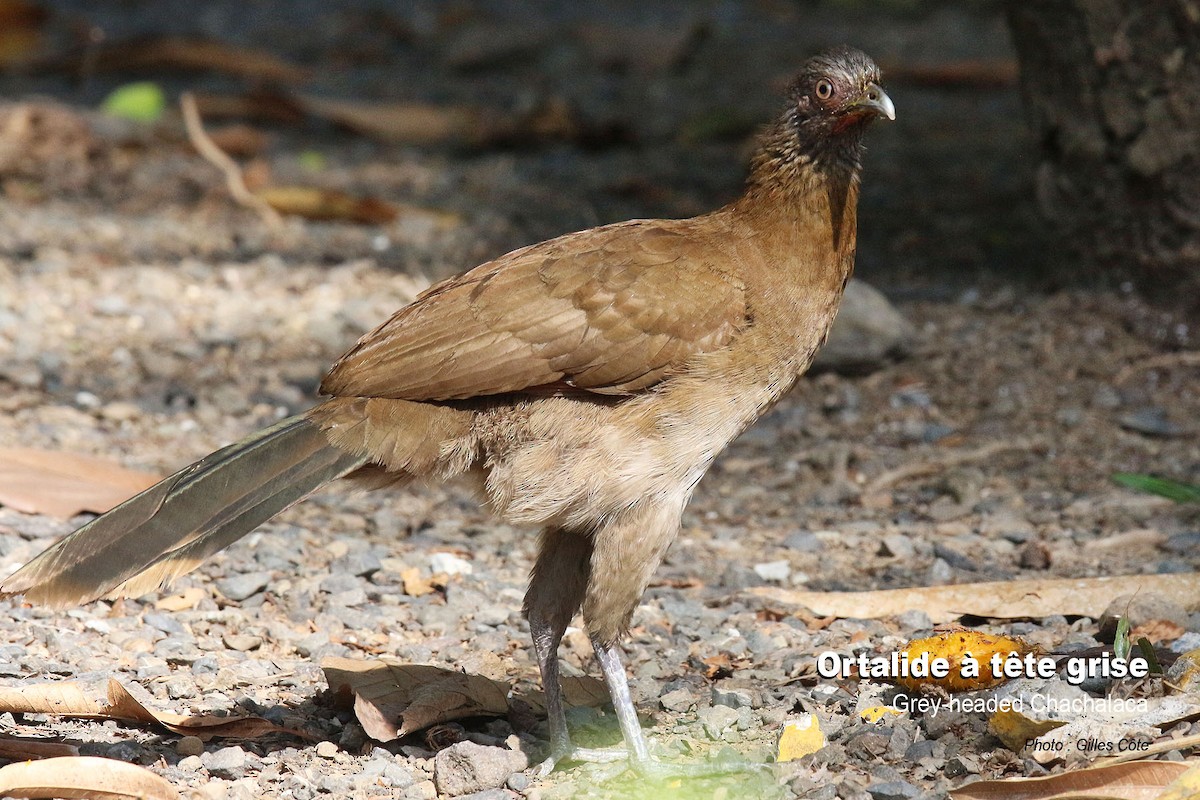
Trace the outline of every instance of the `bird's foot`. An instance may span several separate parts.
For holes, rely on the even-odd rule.
[[[664,781],[682,778],[709,778],[755,771],[770,771],[771,765],[760,762],[754,762],[739,758],[724,758],[703,762],[678,762],[666,761],[652,756],[645,759],[631,759],[628,766],[641,777],[648,780]]]
[[[584,748],[572,746],[568,746],[564,748],[555,748],[549,757],[542,762],[538,769],[538,777],[544,777],[550,774],[560,762],[568,761],[601,764],[607,764],[627,761],[629,757],[628,752],[624,747],[610,748]]]
[[[540,764],[537,775],[546,778],[561,762],[579,762],[595,764],[620,764],[617,773],[629,769],[646,779],[659,781],[683,778],[706,778],[755,771],[771,770],[770,764],[737,758],[720,758],[705,762],[677,762],[664,760],[656,756],[647,756],[643,758],[631,757],[628,750],[624,747],[604,748],[586,748],[570,746],[555,751]]]

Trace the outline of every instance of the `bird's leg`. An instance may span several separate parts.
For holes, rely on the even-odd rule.
[[[541,774],[548,774],[560,759],[577,756],[567,729],[559,675],[558,646],[571,620],[581,604],[590,572],[591,542],[590,537],[556,529],[547,529],[542,534],[538,558],[532,571],[524,605],[524,612],[529,622],[535,654],[541,675],[549,726],[551,754],[541,767]]]
[[[605,644],[594,635],[591,640],[606,683],[631,760],[636,763],[644,763],[650,761],[647,747],[630,693],[618,644]]]

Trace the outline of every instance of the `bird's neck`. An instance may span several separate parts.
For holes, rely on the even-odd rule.
[[[812,254],[814,249],[829,256],[828,266],[835,273],[852,268],[856,234],[856,219],[862,146],[859,136],[853,134],[822,141],[819,145],[802,146],[784,129],[769,131],[754,159],[743,195],[730,206],[731,211],[772,242],[783,248],[798,246],[799,250]],[[829,275],[836,281],[843,281],[846,275]]]

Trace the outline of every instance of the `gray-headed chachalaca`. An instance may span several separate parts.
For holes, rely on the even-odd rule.
[[[826,337],[853,267],[862,134],[872,119],[895,116],[874,63],[858,50],[838,49],[810,58],[790,88],[784,112],[763,134],[743,196],[713,213],[682,220],[636,220],[587,230],[526,247],[435,285],[370,333],[336,363],[321,385],[324,403],[209,455],[91,522],[45,551],[0,586],[1,592],[60,607],[104,596],[141,595],[180,575],[330,480],[351,475],[387,485],[421,477],[477,476],[487,505],[510,523],[541,527],[541,544],[524,604],[547,698],[553,759],[603,756],[571,747],[559,687],[557,647],[569,622],[580,608],[610,692],[631,760],[642,766],[649,757],[627,686],[618,643],[648,582],[680,527],[681,513],[698,481],[723,449],[792,387]]]

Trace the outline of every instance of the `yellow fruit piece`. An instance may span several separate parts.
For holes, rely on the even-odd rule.
[[[1012,654],[1019,658],[1036,655],[1036,648],[1020,639],[965,630],[960,630],[912,641],[903,653],[910,664],[931,663],[938,659],[945,659],[949,666],[948,673],[943,677],[911,677],[897,676],[895,682],[906,689],[916,691],[935,686],[949,693],[981,690],[999,685],[1011,678],[993,675],[993,657],[997,656],[1003,661]]]
[[[781,763],[796,760],[820,750],[827,744],[826,736],[821,729],[819,719],[811,713],[805,713],[794,719],[786,721],[782,727],[777,746],[776,761]]]
[[[866,709],[860,712],[860,717],[865,721],[873,724],[890,715],[898,716],[903,712],[893,707],[881,705],[877,705]]]

